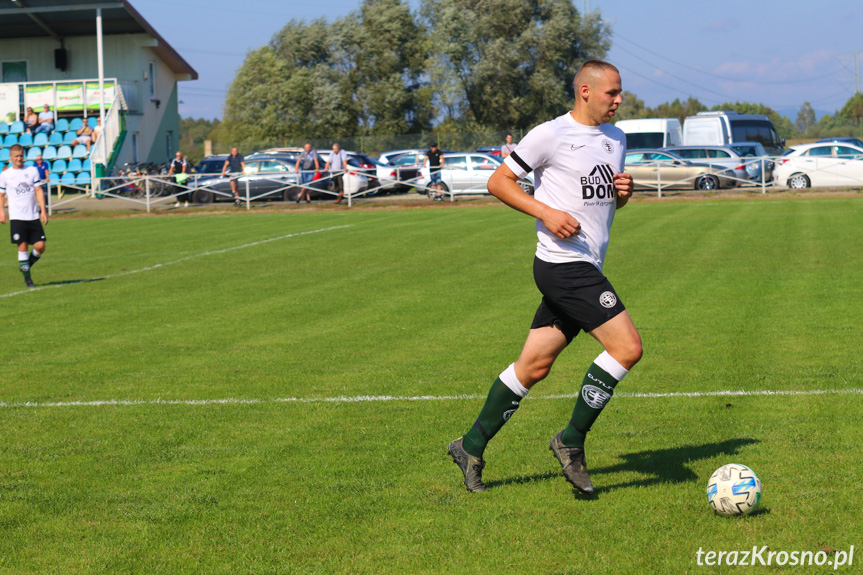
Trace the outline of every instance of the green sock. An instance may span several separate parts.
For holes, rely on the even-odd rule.
[[[564,430],[560,442],[569,447],[584,447],[586,435],[602,410],[611,398],[615,387],[618,382],[615,378],[595,363],[593,363],[588,370],[583,380],[582,386],[570,422]]]
[[[34,250],[32,250],[29,256],[29,265],[32,269],[33,264],[34,266],[36,262],[38,262],[41,257],[41,254],[40,254]]]
[[[477,419],[470,430],[464,436],[463,445],[466,452],[476,457],[482,457],[486,445],[510,418],[517,409],[522,398],[514,392],[498,377],[492,385],[484,405]]]

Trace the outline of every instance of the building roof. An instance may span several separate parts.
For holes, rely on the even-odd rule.
[[[132,6],[127,0],[11,0],[0,5],[0,15],[0,39],[11,39],[52,37],[58,40],[75,36],[96,36],[96,10],[100,8],[102,12],[102,28],[104,36],[120,34],[135,34],[146,33],[156,40],[156,45],[150,48],[177,74],[186,74],[193,80],[199,78],[197,73]]]

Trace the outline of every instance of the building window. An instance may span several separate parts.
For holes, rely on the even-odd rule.
[[[4,61],[2,64],[2,82],[7,83],[13,83],[28,82],[28,67],[26,61]]]
[[[148,62],[148,76],[149,96],[150,100],[156,100],[156,66],[155,62]]]
[[[167,157],[170,159],[173,155],[173,131],[166,131],[166,143]]]
[[[138,133],[134,131],[131,135],[132,155],[132,163],[139,163],[138,138]]]

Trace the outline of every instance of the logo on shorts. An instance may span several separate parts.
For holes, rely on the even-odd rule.
[[[603,148],[607,153],[611,154],[614,152],[614,148],[612,142],[607,139],[603,139],[601,143],[601,144]]]
[[[582,397],[589,406],[594,409],[601,409],[610,399],[611,395],[597,387],[592,385],[584,385],[582,389]]]
[[[605,291],[600,295],[599,300],[601,305],[606,308],[611,308],[615,306],[617,302],[617,297],[613,292],[609,291]]]

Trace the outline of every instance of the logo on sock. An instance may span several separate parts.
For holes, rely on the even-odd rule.
[[[504,422],[507,422],[515,412],[517,408],[515,409],[508,410],[503,413],[503,416]]]
[[[609,291],[605,291],[600,295],[599,300],[601,305],[606,308],[611,308],[615,306],[617,302],[617,297],[613,292]]]
[[[583,385],[581,393],[584,400],[592,409],[602,409],[612,396],[594,385]]]

